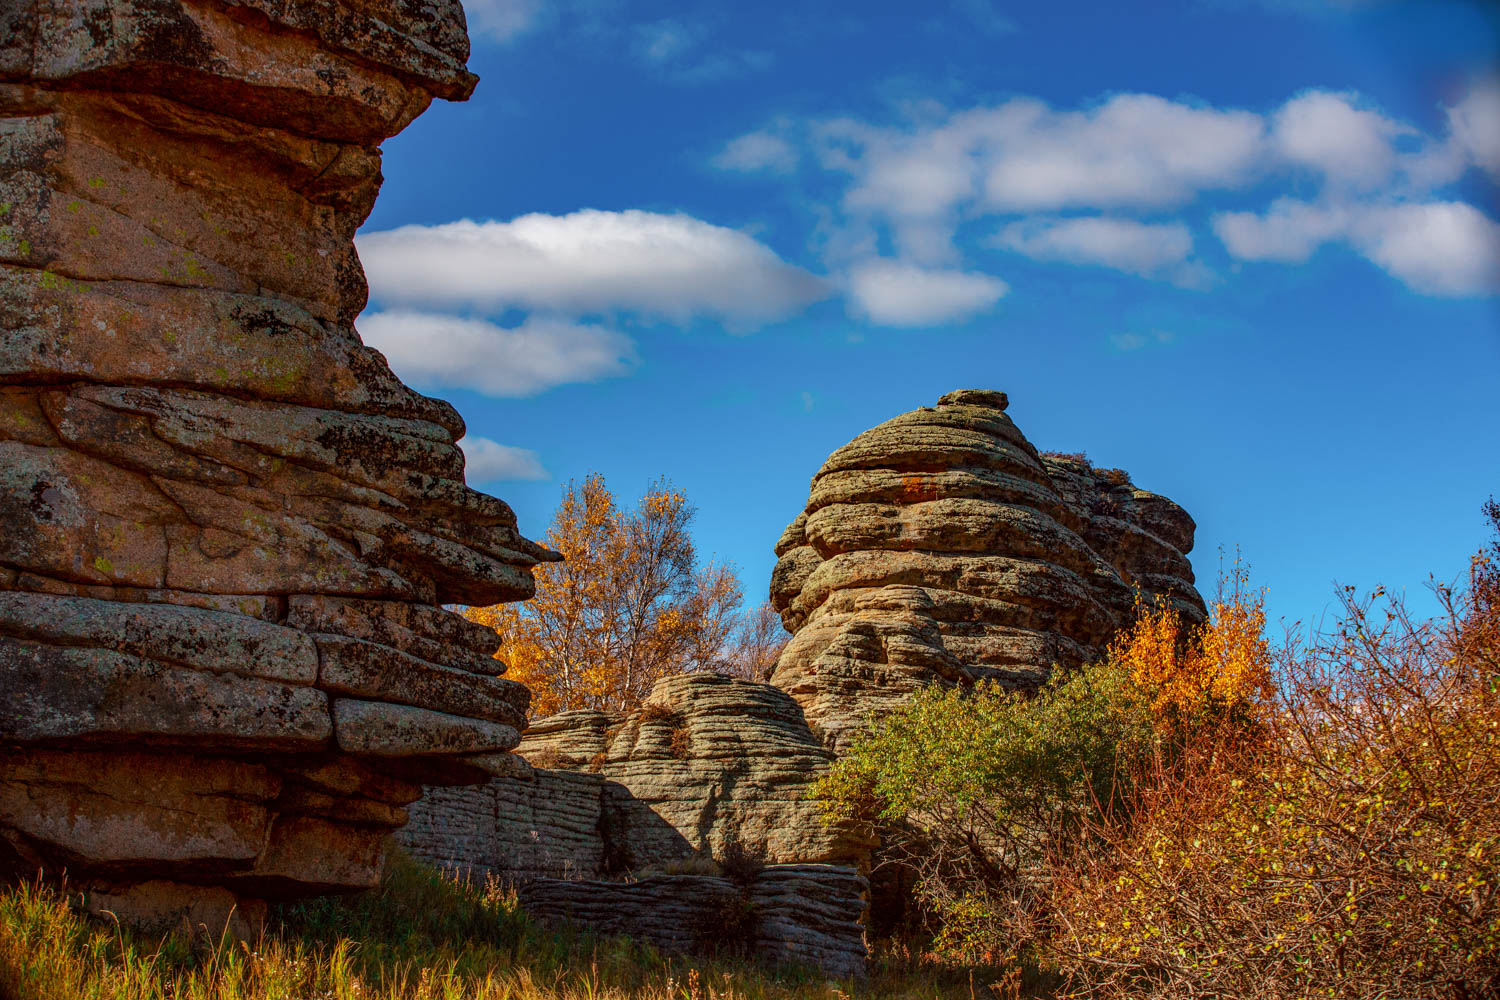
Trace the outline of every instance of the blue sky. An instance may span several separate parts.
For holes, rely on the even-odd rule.
[[[959,387],[1004,389],[1018,425],[1040,449],[1079,451],[1182,503],[1200,524],[1194,567],[1211,590],[1220,548],[1242,550],[1275,618],[1314,619],[1331,603],[1334,582],[1421,590],[1429,572],[1452,579],[1484,538],[1479,503],[1500,488],[1500,197],[1500,25],[1485,4],[1439,0],[1190,0],[1144,4],[1050,1],[663,3],[604,0],[469,0],[478,90],[467,105],[436,105],[385,147],[385,190],[359,241],[372,292],[358,329],[412,385],[454,401],[469,425],[470,482],[510,501],[529,535],[542,533],[564,482],[597,470],[628,499],[665,474],[696,504],[700,551],[736,563],[752,598],[765,595],[775,538],[805,502],[809,480],[828,453],[862,430]]]

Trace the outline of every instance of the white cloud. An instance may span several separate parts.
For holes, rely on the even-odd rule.
[[[487,320],[400,310],[366,314],[356,324],[365,342],[385,354],[394,372],[404,379],[428,387],[469,388],[492,396],[527,397],[561,384],[592,381],[624,374],[633,367],[636,357],[634,344],[627,336],[603,327],[535,316],[516,327],[503,327]]]
[[[831,293],[826,281],[782,260],[772,250],[746,234],[680,214],[584,210],[563,216],[530,214],[508,222],[463,220],[435,226],[414,225],[360,236],[356,240],[375,300],[387,306],[463,307],[490,310],[513,308],[577,315],[628,312],[680,322],[703,316],[744,327],[788,317]]]
[[[876,304],[872,273],[883,272],[926,289],[931,275],[964,275],[969,236],[982,224],[995,235],[989,244],[1041,259],[1080,265],[1099,265],[1195,287],[1214,277],[1193,255],[1196,233],[1207,222],[1235,259],[1302,263],[1324,244],[1337,243],[1365,256],[1424,294],[1481,294],[1492,285],[1492,219],[1440,192],[1476,165],[1500,179],[1500,77],[1481,80],[1449,111],[1447,134],[1434,136],[1373,109],[1356,94],[1317,90],[1294,96],[1269,114],[1134,93],[1116,94],[1094,107],[1062,110],[1026,96],[965,110],[917,100],[900,106],[898,124],[881,124],[850,118],[779,122],[743,137],[719,155],[719,166],[791,170],[791,164],[809,162],[848,178],[838,201],[820,207],[814,242],[831,268],[850,271],[851,311],[873,317],[900,313],[895,305]],[[1299,192],[1253,211],[1214,211],[1212,195],[1222,191],[1252,197],[1271,184]],[[925,296],[890,293],[894,300],[922,301]],[[1171,209],[1178,218],[1146,220]]]
[[[1500,225],[1473,207],[1460,202],[1313,204],[1282,198],[1265,214],[1225,213],[1215,217],[1213,226],[1231,254],[1244,260],[1269,260],[1291,263],[1304,262],[1321,244],[1336,241],[1345,243],[1419,293],[1443,296],[1474,296],[1500,293]]]
[[[468,435],[456,442],[466,457],[466,479],[470,484],[507,481],[545,481],[551,478],[535,451],[501,444],[487,438]]]
[[[957,225],[967,219],[1081,208],[1154,209],[1189,202],[1204,189],[1241,187],[1265,160],[1265,123],[1253,112],[1200,107],[1145,94],[1123,94],[1085,111],[1060,111],[1032,98],[1017,98],[998,105],[955,112],[929,104],[915,106],[915,120],[905,127],[878,127],[849,118],[811,124],[808,141],[823,167],[852,175],[842,206],[854,226],[871,219],[888,225],[900,255],[929,266],[953,263],[959,258],[952,241]]]
[[[1458,104],[1448,109],[1449,124],[1455,143],[1471,161],[1500,181],[1500,78],[1492,78],[1476,83]]]
[[[463,3],[471,33],[477,36],[484,36],[499,42],[507,42],[525,32],[535,25],[541,12],[541,0],[467,0]]]
[[[1458,202],[1435,202],[1420,204],[1403,204],[1370,209],[1354,221],[1354,243],[1367,257],[1418,292],[1443,296],[1466,296],[1500,294],[1500,225],[1469,205]]]
[[[993,240],[993,245],[1039,259],[1079,264],[1094,264],[1144,276],[1159,275],[1186,261],[1193,249],[1193,237],[1187,226],[1180,222],[1152,224],[1117,218],[1088,217],[1063,219],[1034,219],[1013,223],[1003,228]]]
[[[766,131],[757,131],[739,137],[732,141],[712,160],[712,164],[719,169],[747,172],[766,171],[777,173],[789,173],[795,169],[799,160],[799,153],[786,139]]]
[[[1257,114],[1197,107],[1146,94],[1121,94],[1090,112],[1040,112],[1021,128],[1008,132],[987,167],[984,199],[993,208],[1015,211],[1048,211],[1073,207],[1157,207],[1183,203],[1204,189],[1237,187],[1250,175],[1262,151],[1264,124]]]
[[[1288,101],[1275,115],[1271,140],[1279,155],[1292,163],[1319,170],[1332,181],[1368,188],[1379,186],[1389,178],[1395,166],[1394,138],[1406,130],[1378,113],[1355,108],[1350,95],[1315,90]]]
[[[1349,223],[1347,211],[1327,205],[1315,205],[1293,199],[1277,199],[1266,213],[1242,212],[1219,213],[1213,217],[1212,227],[1231,255],[1242,260],[1304,263],[1319,247],[1346,231]]]
[[[894,260],[877,259],[856,264],[849,272],[849,303],[857,314],[878,325],[893,326],[922,326],[961,322],[992,308],[1009,290],[1005,282],[987,274],[949,270],[931,270]]]

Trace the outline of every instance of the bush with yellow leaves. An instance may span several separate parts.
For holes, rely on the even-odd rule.
[[[1051,873],[1049,950],[1071,975],[1076,995],[1095,997],[1450,997],[1460,999],[1500,996],[1500,645],[1500,580],[1495,572],[1498,543],[1476,557],[1468,588],[1437,588],[1445,611],[1432,621],[1413,621],[1401,601],[1379,590],[1362,600],[1347,588],[1340,620],[1331,631],[1278,651],[1257,741],[1230,754],[1221,743],[1149,783],[1130,822],[1101,823],[1085,849],[1058,860]],[[1492,503],[1485,510],[1499,531],[1500,509]]]

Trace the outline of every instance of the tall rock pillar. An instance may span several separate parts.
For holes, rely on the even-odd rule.
[[[0,0],[0,869],[64,871],[125,917],[215,919],[233,903],[252,913],[262,898],[369,886],[377,879],[385,834],[401,825],[422,784],[474,782],[520,739],[529,692],[501,676],[494,636],[439,607],[522,599],[532,594],[531,566],[554,555],[520,536],[508,506],[465,485],[457,412],[404,386],[352,328],[367,291],[351,236],[370,211],[380,183],[380,141],[400,131],[436,97],[465,100],[475,86],[459,0]]]

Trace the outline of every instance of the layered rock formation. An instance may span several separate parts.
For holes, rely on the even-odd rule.
[[[1185,554],[1192,548],[1195,523],[1177,504],[1072,457],[1041,457],[1007,415],[1004,393],[964,389],[865,432],[832,454],[812,480],[809,502],[777,543],[770,598],[793,637],[779,661],[771,682],[797,698],[813,728],[833,749],[923,685],[989,679],[1022,688],[1040,685],[1054,668],[1077,665],[1101,653],[1114,631],[1132,619],[1136,591],[1170,602],[1195,621],[1206,613]]]
[[[445,868],[495,875],[521,885],[522,903],[539,916],[566,919],[606,933],[630,933],[674,950],[727,942],[713,933],[723,913],[745,910],[737,942],[763,958],[816,965],[838,975],[854,975],[863,969],[864,945],[861,925],[869,842],[850,829],[830,829],[821,822],[809,790],[833,757],[813,735],[794,700],[775,687],[705,674],[671,677],[658,682],[644,707],[625,716],[578,710],[537,721],[518,749],[531,765],[480,788],[430,789],[399,838],[415,856]]]
[[[0,11],[0,551],[0,868],[64,870],[122,915],[207,918],[239,900],[371,885],[379,872],[384,835],[401,825],[421,786],[484,779],[518,741],[529,694],[500,675],[493,634],[440,609],[445,602],[484,604],[530,596],[530,566],[553,555],[521,537],[507,505],[465,487],[457,412],[402,385],[352,329],[367,290],[351,239],[380,187],[378,142],[404,128],[435,96],[463,100],[474,87],[459,0],[5,0]]]

